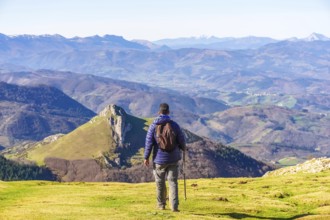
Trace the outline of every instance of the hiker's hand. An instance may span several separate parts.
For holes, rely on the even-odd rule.
[[[147,166],[149,166],[149,159],[145,159],[144,161],[144,165]]]

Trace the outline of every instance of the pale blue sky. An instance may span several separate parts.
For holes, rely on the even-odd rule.
[[[60,34],[67,37],[112,34],[122,36],[127,39],[138,39],[155,40],[165,38],[171,38],[197,36],[240,37],[252,35],[257,36],[266,36],[281,39],[292,37],[305,37],[313,32],[324,34],[330,38],[330,0],[0,0],[0,33],[11,35],[24,34]]]

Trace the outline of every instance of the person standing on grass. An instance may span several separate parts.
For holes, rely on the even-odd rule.
[[[182,151],[186,150],[186,144],[184,135],[178,124],[172,120],[169,115],[169,105],[166,103],[161,103],[159,109],[159,115],[149,127],[146,137],[144,157],[144,164],[149,167],[149,158],[152,151],[153,153],[153,173],[155,178],[157,193],[157,203],[159,209],[164,210],[166,205],[166,175],[168,180],[170,193],[169,197],[171,210],[178,213],[179,200],[178,195],[178,175],[179,171],[178,166],[178,161],[181,160],[181,154],[180,150]]]

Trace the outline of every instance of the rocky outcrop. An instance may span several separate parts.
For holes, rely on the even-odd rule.
[[[45,138],[44,138],[42,142],[45,143],[51,143],[58,140],[59,138],[64,136],[64,134],[59,133],[61,134],[57,134],[49,136]]]
[[[114,141],[120,146],[124,146],[123,145],[125,141],[125,137],[126,133],[132,129],[132,125],[129,123],[127,123],[127,114],[124,109],[118,106],[112,104],[107,106],[99,113],[99,115],[104,117],[108,117],[110,126],[111,127]]]
[[[299,173],[316,173],[321,172],[326,170],[330,170],[330,158],[323,157],[321,158],[315,158],[311,160],[309,160],[301,164],[299,164],[295,166],[282,168],[274,171],[267,172],[264,176],[278,176],[289,175]]]

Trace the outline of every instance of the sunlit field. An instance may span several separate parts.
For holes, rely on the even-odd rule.
[[[167,206],[165,210],[156,210],[155,183],[134,184],[107,182],[93,183],[81,182],[67,183],[36,181],[6,182],[0,182],[0,219],[122,219],[246,219],[330,219],[330,171],[317,174],[301,174],[281,177],[247,178],[223,178],[187,180],[187,201],[183,197],[183,181],[180,181],[180,213],[173,213]]]

